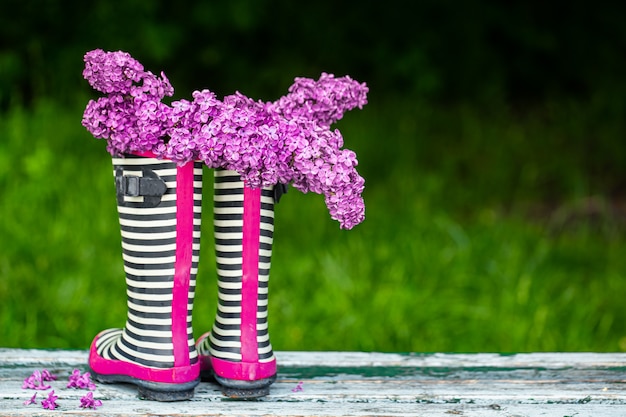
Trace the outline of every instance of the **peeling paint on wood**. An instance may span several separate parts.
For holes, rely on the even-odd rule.
[[[222,396],[216,384],[200,383],[193,399],[185,402],[163,403],[139,400],[134,386],[99,384],[93,396],[103,401],[103,406],[94,411],[79,409],[79,399],[85,392],[65,388],[67,378],[75,368],[87,371],[87,351],[30,350],[0,349],[0,416],[64,415],[97,416],[331,416],[427,416],[432,417],[471,416],[626,417],[626,353],[538,353],[507,355],[493,354],[402,354],[347,352],[276,352],[280,372],[269,396],[255,401],[233,401]],[[32,396],[33,391],[21,389],[22,381],[35,370],[46,368],[61,377],[51,383],[59,396],[57,411],[44,411],[40,405],[23,406],[23,402]]]

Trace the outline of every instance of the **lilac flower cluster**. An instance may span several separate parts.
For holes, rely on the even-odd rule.
[[[330,125],[340,119],[346,111],[366,104],[367,87],[347,77],[337,78],[324,72],[318,81],[297,77],[287,95],[274,102],[255,101],[238,92],[218,100],[210,90],[194,91],[192,101],[182,100],[166,105],[161,100],[174,92],[163,72],[160,78],[147,71],[127,53],[96,50],[86,54],[84,76],[96,90],[103,92],[107,96],[88,102],[82,124],[97,138],[107,139],[107,148],[112,155],[149,152],[159,158],[172,160],[181,165],[192,160],[202,160],[208,167],[233,170],[239,173],[246,185],[253,188],[292,183],[295,188],[303,192],[312,191],[324,195],[331,218],[338,220],[342,228],[349,229],[364,220],[364,203],[361,195],[364,188],[364,180],[355,169],[358,163],[355,152],[343,148],[343,139],[339,130],[331,130]]]
[[[285,117],[289,119],[306,118],[311,119],[323,126],[328,127],[342,118],[345,111],[358,107],[360,110],[367,102],[367,95],[368,89],[365,84],[361,84],[347,76],[336,78],[331,74],[322,73],[320,79],[316,81],[308,78],[297,77],[294,83],[289,89],[289,94],[282,97],[274,103],[277,110]]]
[[[86,389],[90,390],[87,394],[80,398],[80,408],[90,408],[94,409],[102,405],[102,401],[94,399],[92,391],[96,389],[95,384],[91,381],[89,372],[83,374],[76,368],[70,376],[66,388],[71,388]],[[50,385],[44,383],[44,381],[53,381],[58,378],[51,374],[47,369],[41,371],[37,370],[23,381],[22,389],[46,390],[52,388]],[[59,407],[56,401],[60,398],[55,394],[55,389],[47,393],[47,397],[41,401],[41,405],[45,409],[53,410]],[[37,404],[37,391],[28,400],[24,401],[24,405]]]
[[[170,109],[160,101],[166,96],[172,96],[174,91],[166,76],[162,72],[160,78],[145,70],[142,65],[125,52],[107,53],[101,50],[92,50],[85,55],[85,67],[83,75],[93,88],[107,95],[96,100],[90,100],[84,112],[83,124],[96,138],[107,139],[107,149],[112,154],[119,154],[149,151],[162,142],[161,133],[169,120],[167,115]]]

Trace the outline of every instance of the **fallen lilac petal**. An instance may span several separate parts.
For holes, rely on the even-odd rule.
[[[93,392],[89,391],[85,396],[81,397],[80,401],[81,403],[80,407],[83,408],[90,408],[95,409],[100,406],[102,406],[102,401],[93,398]]]
[[[52,387],[43,383],[43,377],[41,371],[35,370],[32,375],[26,378],[22,385],[23,390],[24,389],[46,390]]]
[[[77,386],[77,382],[81,375],[81,374],[79,369],[74,369],[69,377],[69,379],[68,383],[66,387],[69,388],[76,388]]]
[[[27,378],[23,381],[22,388],[23,389],[36,389],[35,386],[35,384],[33,382],[33,378],[32,376]]]
[[[28,405],[37,403],[36,402],[37,393],[35,392],[32,397],[28,400],[24,401],[24,403],[23,404],[27,406]]]
[[[80,370],[74,369],[72,373],[69,378],[69,381],[66,387],[69,388],[85,389],[94,390],[96,389],[96,385],[91,381],[89,372],[85,372],[82,376]]]
[[[56,409],[59,405],[55,402],[58,398],[58,396],[54,395],[56,391],[52,390],[48,395],[46,399],[42,401],[42,406],[44,409],[48,409],[52,410]]]
[[[41,372],[42,380],[45,381],[50,381],[57,380],[57,376],[54,375],[50,373],[51,372],[46,369],[43,369]]]

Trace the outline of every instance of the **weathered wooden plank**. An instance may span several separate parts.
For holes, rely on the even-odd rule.
[[[133,386],[99,384],[94,396],[105,404],[96,411],[78,409],[79,399],[85,392],[63,388],[73,368],[86,369],[87,353],[83,351],[61,351],[0,349],[0,415],[17,416],[48,415],[40,406],[24,406],[23,402],[32,395],[33,391],[20,389],[22,381],[36,369],[47,368],[61,377],[52,384],[59,396],[57,412],[67,415],[98,415],[145,416],[149,415],[256,416],[362,416],[366,415],[397,416],[570,416],[626,416],[626,354],[564,353],[537,353],[510,355],[488,354],[399,354],[344,352],[278,352],[279,377],[269,396],[256,401],[235,401],[224,398],[215,384],[201,382],[192,401],[177,403],[160,403],[139,400]]]
[[[412,353],[405,354],[368,352],[278,352],[280,365],[288,368],[301,366],[308,367],[324,366],[341,368],[352,367],[410,367],[414,368],[433,367],[441,368],[480,367],[517,368],[544,368],[548,369],[569,368],[599,368],[626,367],[626,353],[595,353],[589,352],[575,353],[531,353],[509,354],[488,353],[464,354],[430,353],[426,354]],[[14,366],[59,363],[79,366],[86,363],[88,352],[80,350],[9,349],[0,347],[0,366]]]

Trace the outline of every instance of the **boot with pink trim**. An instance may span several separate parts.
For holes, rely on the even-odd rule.
[[[89,363],[94,379],[107,383],[119,382],[136,384],[141,398],[160,401],[177,401],[191,398],[199,381],[200,363],[194,343],[191,319],[200,246],[202,167],[198,162],[190,162],[178,167],[174,162],[155,159],[150,153],[113,159],[122,241],[122,248],[127,287],[127,320],[124,328],[105,330],[98,334],[91,345]]]
[[[237,172],[218,169],[215,173],[214,202],[214,230],[216,250],[218,281],[218,308],[212,331],[203,335],[197,343],[203,379],[211,376],[221,385],[224,395],[235,398],[254,398],[268,395],[271,384],[275,381],[277,367],[269,337],[268,326],[268,287],[273,238],[274,203],[278,198],[275,191],[284,190],[282,186],[253,189],[245,185]]]

